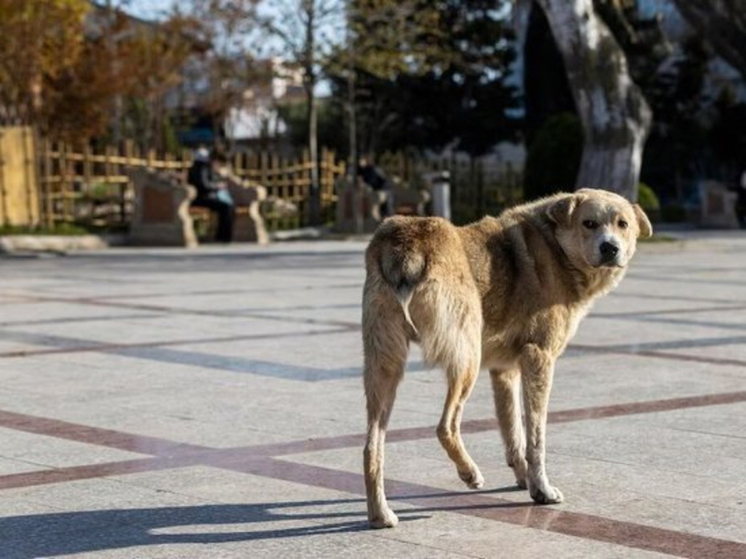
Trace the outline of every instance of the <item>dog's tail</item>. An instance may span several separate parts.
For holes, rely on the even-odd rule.
[[[423,253],[409,247],[404,247],[395,243],[386,243],[382,249],[380,262],[382,275],[385,280],[392,288],[402,308],[406,320],[414,332],[415,336],[419,338],[419,332],[412,320],[409,308],[415,289],[424,277],[427,265],[427,261]]]

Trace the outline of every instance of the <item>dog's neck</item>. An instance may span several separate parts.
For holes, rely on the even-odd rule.
[[[617,286],[626,272],[626,268],[595,268],[586,272],[583,283],[587,296],[594,299],[605,295]]]

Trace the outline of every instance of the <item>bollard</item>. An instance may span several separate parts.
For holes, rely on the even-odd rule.
[[[427,173],[422,177],[428,182],[430,191],[432,196],[432,208],[434,216],[442,217],[450,221],[451,217],[450,186],[450,175],[449,171],[439,171],[441,172]]]

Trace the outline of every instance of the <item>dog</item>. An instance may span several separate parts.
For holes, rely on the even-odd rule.
[[[420,344],[427,364],[444,369],[448,383],[447,397],[437,431],[438,438],[465,485],[479,489],[484,483],[482,474],[465,449],[460,432],[463,409],[482,367],[490,370],[499,427],[505,446],[506,458],[520,488],[526,489],[537,504],[560,503],[564,496],[547,478],[545,463],[545,432],[548,402],[555,364],[595,299],[609,292],[622,278],[636,249],[637,239],[652,236],[652,227],[642,208],[620,196],[604,190],[584,189],[571,193],[562,193],[510,209],[496,217],[489,217],[460,228],[441,218],[395,216],[382,221],[365,252],[366,272],[363,299],[364,385],[367,403],[368,431],[363,455],[369,524],[375,528],[394,527],[398,520],[386,501],[383,479],[385,433],[411,342]]]

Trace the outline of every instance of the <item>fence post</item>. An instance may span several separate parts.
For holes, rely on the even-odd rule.
[[[92,169],[92,150],[90,144],[86,142],[83,152],[83,159],[82,163],[84,180],[86,187],[90,189],[93,174]]]
[[[192,156],[190,151],[184,148],[181,153],[181,172],[187,172],[191,164],[191,160]],[[186,181],[186,175],[185,178]]]
[[[4,131],[2,127],[0,127],[0,197],[1,201],[0,208],[0,225],[10,225],[7,222],[8,218],[7,195],[5,181],[5,162],[4,143],[3,139],[4,135]]]
[[[68,191],[68,167],[66,151],[67,151],[67,146],[65,142],[60,141],[57,146],[58,156],[59,175],[60,177],[58,194],[61,200],[60,206],[62,211],[61,216],[63,222],[67,222],[71,221],[71,215]]]
[[[49,230],[53,225],[54,221],[52,196],[53,186],[51,180],[53,174],[52,153],[52,145],[48,138],[45,137],[42,142],[41,166],[40,179],[42,201],[41,206],[44,213],[42,221]]]

